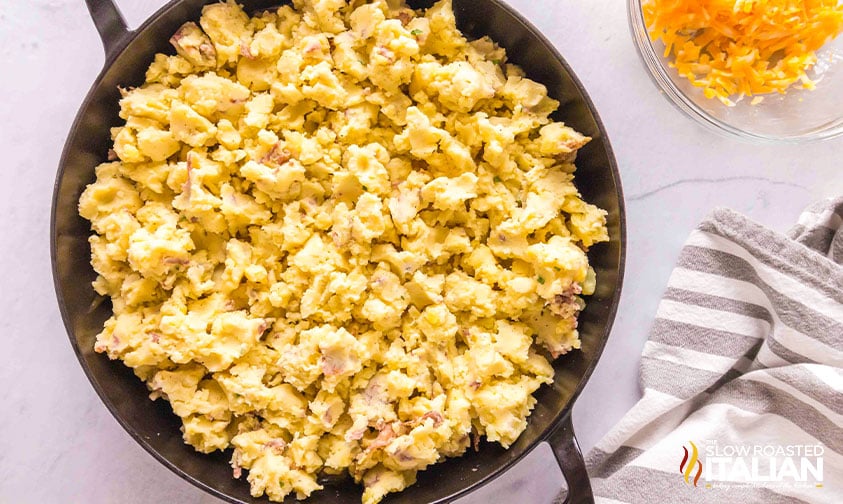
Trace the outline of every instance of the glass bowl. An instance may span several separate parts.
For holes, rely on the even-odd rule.
[[[628,0],[628,10],[631,32],[643,61],[652,79],[664,94],[674,105],[699,123],[715,131],[735,136],[742,139],[762,142],[797,143],[827,139],[843,135],[843,34],[825,44],[817,53],[817,63],[807,74],[816,84],[816,90],[807,90],[791,87],[786,94],[766,94],[763,101],[752,106],[753,97],[747,97],[737,100],[735,106],[728,106],[715,99],[706,98],[701,88],[696,87],[669,65],[670,58],[664,58],[664,46],[661,41],[651,41],[644,19],[641,0]]]

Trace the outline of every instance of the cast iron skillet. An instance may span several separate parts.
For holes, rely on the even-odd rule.
[[[89,224],[77,215],[77,201],[85,186],[94,180],[94,167],[105,160],[110,143],[109,128],[118,124],[118,86],[140,85],[155,52],[172,52],[167,41],[183,22],[198,19],[203,5],[213,0],[173,0],[135,31],[129,31],[113,0],[85,0],[105,46],[106,58],[104,68],[89,92],[70,131],[57,174],[51,217],[51,252],[54,281],[61,313],[72,345],[87,376],[109,410],[129,434],[154,457],[184,479],[212,494],[233,503],[267,502],[250,497],[248,483],[232,479],[227,454],[201,455],[182,442],[179,421],[165,401],[149,401],[146,388],[127,367],[93,351],[95,337],[110,314],[109,302],[101,303],[90,284],[96,276],[90,265]],[[580,316],[582,348],[555,361],[555,382],[537,391],[538,403],[523,434],[508,451],[495,444],[484,444],[478,453],[470,449],[465,456],[449,460],[419,473],[418,482],[401,493],[388,496],[384,503],[448,503],[492,480],[543,441],[550,443],[570,489],[567,503],[593,502],[591,488],[571,422],[571,407],[590,375],[607,340],[620,295],[624,264],[625,236],[624,206],[619,174],[605,130],[587,94],[561,56],[535,28],[500,0],[453,0],[459,27],[472,38],[487,34],[505,47],[511,60],[524,68],[530,77],[547,85],[550,95],[562,103],[557,118],[595,139],[580,151],[576,183],[586,199],[609,211],[610,242],[593,247],[589,255],[598,277],[597,291]],[[326,482],[326,490],[314,493],[308,503],[360,503],[360,488],[347,479]],[[277,0],[239,0],[249,12],[284,4]],[[432,0],[408,1],[415,8],[431,6]]]

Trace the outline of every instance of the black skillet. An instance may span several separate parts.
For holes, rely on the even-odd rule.
[[[204,456],[182,442],[179,422],[165,401],[149,401],[146,388],[127,367],[93,351],[95,337],[110,314],[110,304],[100,303],[90,283],[96,277],[90,265],[89,224],[77,215],[77,200],[85,186],[94,180],[94,167],[105,160],[110,143],[109,128],[118,124],[118,86],[140,85],[155,52],[172,52],[167,39],[187,20],[198,20],[203,5],[213,0],[173,0],[134,31],[129,31],[113,0],[85,0],[105,46],[106,62],[78,113],[68,137],[57,174],[51,216],[51,252],[54,281],[61,313],[72,345],[89,380],[109,410],[129,434],[154,457],[184,479],[218,497],[233,503],[268,502],[250,497],[248,483],[232,479],[228,452]],[[576,183],[586,199],[609,211],[610,242],[593,247],[589,255],[598,277],[598,287],[580,318],[582,349],[557,359],[555,381],[537,392],[538,401],[524,433],[508,451],[495,444],[482,444],[479,452],[469,450],[464,457],[450,459],[419,473],[418,482],[403,492],[386,497],[384,504],[449,502],[493,480],[543,441],[550,443],[569,487],[568,503],[594,502],[581,453],[572,430],[571,408],[590,375],[607,340],[619,300],[624,266],[625,236],[624,204],[618,171],[604,127],[582,85],[554,47],[522,17],[499,0],[453,0],[459,28],[470,37],[488,35],[507,49],[508,57],[523,68],[530,77],[547,85],[550,95],[562,103],[556,117],[595,139],[580,151]],[[307,503],[360,503],[360,488],[348,480],[327,482],[325,490],[314,493]],[[285,3],[278,0],[239,0],[248,11],[258,11]],[[413,8],[430,7],[432,0],[408,1]]]

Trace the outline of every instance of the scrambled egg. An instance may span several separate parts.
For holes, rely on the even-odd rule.
[[[348,472],[364,486],[363,502],[371,504],[413,483],[417,472],[448,457],[459,456],[481,435],[508,448],[524,430],[537,388],[552,381],[551,359],[579,346],[576,317],[596,282],[585,253],[592,244],[606,240],[605,212],[582,201],[573,183],[575,153],[590,139],[548,117],[557,107],[542,85],[526,77],[488,37],[469,42],[457,29],[449,0],[420,13],[386,1],[300,0],[251,18],[233,1],[205,6],[199,25],[187,22],[171,39],[178,55],[156,55],[142,86],[124,92],[110,161],[96,167],[96,180],[82,194],[78,211],[92,223],[91,250],[96,292],[112,299],[113,313],[98,337],[96,350],[125,363],[183,420],[183,439],[202,453],[233,448],[232,466],[237,479],[247,470],[252,494],[280,501],[293,492],[300,499],[321,488],[316,475]]]

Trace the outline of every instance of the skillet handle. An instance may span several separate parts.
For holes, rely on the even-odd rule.
[[[121,48],[131,32],[128,28],[124,18],[119,9],[113,0],[85,0],[91,17],[99,33],[104,46],[106,58],[107,60]]]
[[[583,457],[574,433],[571,417],[569,413],[566,418],[561,422],[557,426],[547,439],[551,447],[568,486],[568,492],[563,504],[594,504],[593,493]]]

